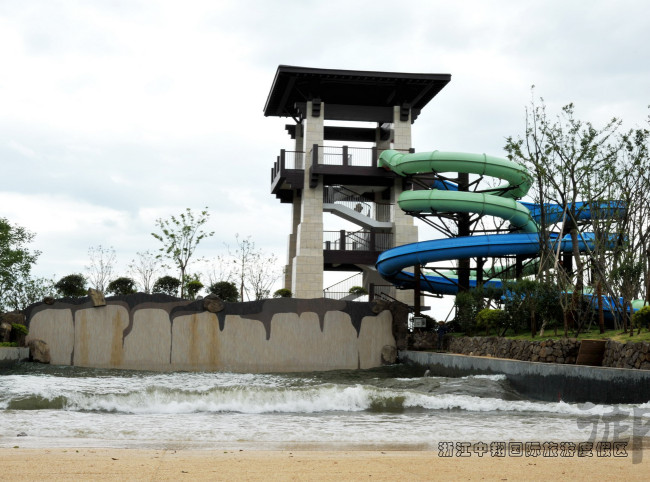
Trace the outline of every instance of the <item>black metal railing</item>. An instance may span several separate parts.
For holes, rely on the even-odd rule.
[[[355,273],[355,274],[328,287],[324,288],[323,293],[326,298],[338,299],[342,299],[350,294],[350,288],[357,286],[361,286],[363,282],[363,277],[362,273]]]
[[[271,182],[275,179],[278,174],[288,169],[295,169],[299,170],[304,169],[304,165],[305,153],[302,151],[289,151],[282,149],[272,168],[271,175]]]
[[[372,219],[379,221],[388,221],[390,217],[391,204],[379,202],[370,201],[365,197],[358,193],[344,186],[326,186],[323,192],[323,203],[338,204],[346,207]]]
[[[369,301],[373,301],[375,299],[386,299],[390,301],[395,298],[396,294],[396,289],[394,285],[386,284],[377,284],[371,283],[369,286]]]
[[[325,231],[323,234],[323,242],[324,250],[357,251],[367,251],[376,252],[383,251],[392,247],[393,233],[385,233],[369,231],[358,231],[350,232],[343,230],[339,231]]]
[[[378,159],[379,154],[383,151],[374,146],[369,148],[364,148],[344,146],[321,146],[314,144],[311,150],[312,165],[316,165],[320,164],[325,165],[362,167],[377,167]],[[413,153],[415,149],[397,149],[406,153]],[[322,161],[319,162],[319,151],[322,151]]]

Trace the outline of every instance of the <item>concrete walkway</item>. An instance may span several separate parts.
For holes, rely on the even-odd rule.
[[[624,369],[521,361],[515,360],[442,353],[411,351],[399,351],[399,358],[402,362],[417,364],[423,368],[423,373],[427,368],[432,376],[442,376],[455,377],[476,374],[504,374],[514,389],[531,398],[545,401],[588,402],[606,404],[631,403],[644,403],[650,401],[650,370]]]

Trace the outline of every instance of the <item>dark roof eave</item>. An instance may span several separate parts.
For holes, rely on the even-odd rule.
[[[287,105],[291,99],[294,85],[298,78],[321,80],[335,80],[339,83],[348,83],[353,86],[357,82],[370,83],[374,82],[378,85],[385,85],[392,82],[395,86],[405,82],[409,85],[416,83],[421,84],[421,88],[413,98],[411,107],[421,110],[451,79],[451,74],[440,74],[389,72],[327,69],[280,65],[277,70],[263,110],[265,116],[294,116],[293,105]]]

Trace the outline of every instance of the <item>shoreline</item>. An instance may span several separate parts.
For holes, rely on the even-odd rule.
[[[168,450],[85,448],[72,449],[0,448],[1,480],[59,480],[65,478],[80,480],[177,480],[187,477],[187,480],[241,479],[252,480],[347,480],[351,479],[392,480],[399,478],[409,480],[446,479],[489,480],[517,479],[544,480],[555,478],[581,480],[628,478],[633,481],[644,477],[650,465],[650,449],[635,453],[629,450],[626,457],[577,457],[512,457],[471,456],[467,457],[440,457],[438,451],[371,450],[211,450]]]

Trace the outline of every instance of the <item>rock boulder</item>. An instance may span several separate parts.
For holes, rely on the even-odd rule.
[[[203,306],[206,311],[213,313],[217,313],[223,310],[225,306],[224,302],[217,296],[213,294],[210,294],[203,299]]]
[[[88,294],[91,299],[92,302],[94,307],[97,307],[106,306],[106,303],[104,295],[101,291],[91,288],[88,289]]]
[[[28,344],[30,352],[30,360],[37,362],[49,364],[51,359],[50,356],[50,351],[48,345],[42,340],[34,339],[30,340]]]

